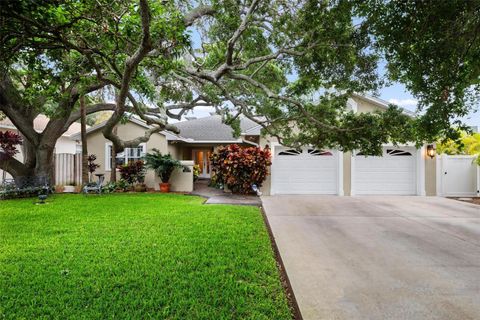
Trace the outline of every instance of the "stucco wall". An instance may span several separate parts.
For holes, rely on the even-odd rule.
[[[344,195],[346,196],[350,196],[351,194],[351,180],[352,174],[351,176],[351,171],[352,153],[350,152],[344,152],[343,155],[343,179]]]
[[[88,134],[87,138],[88,152],[90,154],[94,154],[98,157],[96,163],[100,165],[100,166],[95,173],[105,174],[105,181],[109,182],[111,173],[110,170],[106,170],[106,162],[111,160],[106,158],[106,144],[110,142],[102,135],[101,129]],[[146,129],[141,126],[128,121],[126,124],[122,124],[117,127],[117,133],[122,140],[129,140],[141,136],[143,136]],[[147,152],[151,152],[153,148],[159,149],[163,153],[168,153],[167,140],[163,134],[153,134],[146,144],[146,148]],[[154,172],[148,169],[145,179],[146,187],[159,189],[158,184],[156,182],[156,178]],[[117,180],[121,177],[117,172]]]
[[[360,113],[371,113],[377,111],[384,111],[385,109],[376,105],[366,101],[359,98],[354,98],[354,99],[357,104],[357,112]]]
[[[186,192],[188,193],[193,191],[193,169],[194,161],[181,161],[182,165],[188,167],[188,170],[180,169],[176,169],[172,174],[170,181],[171,187],[170,185],[170,190],[174,192]],[[155,189],[158,190],[161,182],[160,178],[155,177]]]
[[[424,154],[425,160],[425,191],[427,196],[433,196],[437,195],[436,188],[436,156],[432,159]]]

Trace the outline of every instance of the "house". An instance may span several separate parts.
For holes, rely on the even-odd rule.
[[[68,154],[73,155],[77,153],[81,152],[81,143],[80,139],[75,139],[71,137],[78,133],[81,129],[79,123],[72,123],[68,130],[57,140],[55,147],[55,154]],[[34,129],[38,132],[42,132],[46,127],[49,121],[49,118],[42,114],[37,116],[34,120]],[[12,131],[18,133],[18,131],[11,121],[7,118],[0,120],[0,131]],[[22,161],[23,157],[22,148],[19,148],[19,153],[14,157],[21,161]],[[0,182],[3,181],[4,172],[0,169]],[[5,178],[12,178],[7,174],[5,173]]]
[[[136,148],[127,148],[121,153],[116,155],[116,164],[119,165],[141,159],[145,153],[150,152],[154,149],[158,149],[163,154],[169,153],[175,158],[182,161],[183,165],[192,166],[198,164],[201,172],[199,177],[210,178],[210,166],[209,157],[218,146],[236,143],[242,145],[257,145],[260,134],[260,128],[256,123],[247,119],[241,119],[242,134],[238,139],[233,136],[231,127],[223,123],[220,116],[214,115],[209,117],[181,122],[175,124],[181,133],[177,135],[168,131],[162,131],[158,133],[154,133],[146,143],[142,143]],[[106,181],[110,181],[111,171],[112,143],[104,137],[101,131],[106,122],[88,128],[87,135],[88,154],[95,154],[97,158],[96,162],[99,166],[95,173],[105,175]],[[124,140],[132,139],[143,135],[146,129],[151,128],[144,122],[132,116],[126,123],[117,125],[117,134]],[[171,178],[171,191],[193,191],[191,174],[183,174],[178,169]],[[159,178],[151,171],[147,171],[145,182],[149,188],[159,189]],[[79,139],[81,133],[77,133],[71,139]]]
[[[343,152],[336,150],[323,150],[307,147],[297,150],[282,146],[275,138],[261,135],[261,127],[256,123],[246,118],[242,118],[240,123],[241,133],[238,137],[233,136],[231,127],[223,123],[219,115],[212,115],[208,117],[174,123],[180,132],[176,134],[166,131],[153,134],[148,142],[140,144],[137,148],[128,148],[120,154],[116,155],[116,163],[121,164],[138,159],[155,148],[165,154],[170,153],[174,158],[184,161],[184,165],[189,166],[196,164],[200,167],[200,177],[209,179],[211,171],[209,157],[219,146],[235,143],[246,146],[255,145],[263,148],[268,145],[272,151],[272,164],[270,173],[261,190],[265,195],[284,194],[325,194],[350,195],[436,195],[436,161],[426,155],[426,147],[417,148],[412,144],[398,146],[384,145],[382,157],[365,156],[359,152]],[[87,129],[88,152],[97,156],[97,162],[100,166],[95,173],[105,174],[107,182],[111,174],[112,143],[104,138],[101,130],[106,123],[102,123]],[[348,107],[355,112],[370,112],[386,110],[388,102],[373,97],[354,94],[348,101]],[[146,123],[132,116],[126,123],[117,125],[117,133],[122,139],[127,140],[142,136],[149,127]],[[171,179],[173,191],[191,191],[192,187],[191,174],[183,173],[178,170]],[[159,179],[151,172],[147,172],[146,183],[148,187],[158,189]],[[77,145],[80,138],[80,132],[67,137]],[[411,112],[405,111],[409,115],[414,116]]]
[[[211,170],[209,158],[218,146],[234,143],[246,146],[252,145],[264,147],[269,146],[272,150],[272,162],[271,173],[262,187],[263,194],[325,194],[348,195],[436,195],[435,166],[436,162],[426,155],[425,147],[417,149],[413,144],[400,146],[384,145],[382,157],[365,156],[358,152],[343,152],[336,150],[322,150],[306,147],[299,151],[282,146],[275,138],[261,135],[261,127],[256,123],[246,118],[241,118],[241,133],[239,137],[233,136],[231,127],[223,123],[218,115],[174,123],[181,133],[176,134],[166,131],[154,134],[149,141],[132,150],[128,149],[116,156],[118,165],[138,158],[155,147],[163,153],[170,153],[176,159],[192,162],[200,166],[200,177],[209,179]],[[104,138],[100,130],[104,124],[100,124],[87,130],[88,152],[96,154],[100,167],[97,171],[109,177],[111,156],[111,143]],[[348,106],[355,112],[369,112],[385,110],[388,106],[387,102],[377,98],[355,94],[348,100]],[[149,126],[134,117],[126,123],[118,126],[117,131],[121,138],[128,139],[140,136]],[[158,180],[151,171],[147,176],[146,182],[149,187],[158,189]],[[172,184],[175,184],[175,177],[172,177]],[[412,112],[404,111],[412,116]]]

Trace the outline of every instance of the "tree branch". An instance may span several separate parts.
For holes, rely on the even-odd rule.
[[[209,16],[210,16],[216,13],[215,9],[213,7],[206,5],[200,5],[200,6],[192,10],[186,14],[184,18],[184,22],[185,26],[189,27],[190,26],[198,19],[208,15]]]

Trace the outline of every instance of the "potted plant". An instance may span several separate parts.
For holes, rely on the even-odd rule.
[[[145,157],[146,163],[146,168],[154,170],[157,175],[161,179],[162,183],[159,184],[161,192],[170,192],[170,186],[169,181],[173,171],[177,168],[182,168],[181,162],[173,158],[170,154],[162,155],[158,149],[152,149],[153,153],[147,153]]]

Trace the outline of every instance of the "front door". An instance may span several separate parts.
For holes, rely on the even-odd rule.
[[[202,178],[210,178],[210,159],[211,151],[207,149],[199,149],[193,151],[193,157],[195,164],[199,166],[200,172],[199,177]]]

